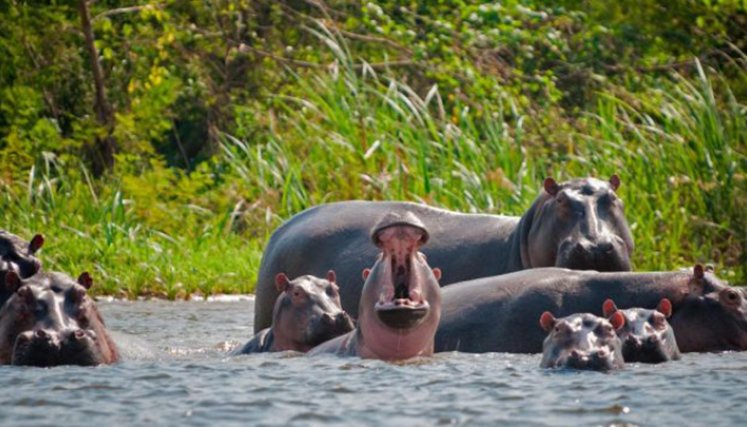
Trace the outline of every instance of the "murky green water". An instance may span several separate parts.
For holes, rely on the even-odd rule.
[[[251,329],[251,302],[104,302],[98,303],[110,329],[115,332],[128,359],[115,365],[90,368],[75,367],[41,368],[0,367],[0,425],[112,425],[116,424],[205,425],[497,425],[602,425],[630,423],[644,425],[743,425],[747,416],[747,353],[686,354],[682,361],[655,366],[630,365],[621,371],[606,374],[591,372],[548,371],[538,368],[539,355],[471,354],[449,353],[402,364],[330,357],[309,358],[290,354],[226,357],[224,349],[248,339]]]

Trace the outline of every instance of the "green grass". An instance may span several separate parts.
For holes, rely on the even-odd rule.
[[[226,133],[222,151],[208,169],[187,175],[164,174],[162,165],[141,176],[112,176],[93,182],[82,166],[59,164],[51,159],[22,179],[1,181],[0,216],[2,227],[26,236],[42,231],[48,239],[41,256],[47,268],[76,274],[87,269],[95,276],[99,293],[129,296],[150,295],[178,298],[193,294],[252,292],[265,239],[281,221],[314,204],[354,198],[412,200],[464,211],[521,214],[536,196],[545,175],[560,179],[592,175],[605,178],[617,172],[624,181],[620,191],[636,243],[635,270],[668,270],[702,262],[715,263],[722,277],[741,284],[747,276],[744,251],[747,244],[747,129],[745,105],[737,101],[717,77],[702,70],[690,77],[675,76],[644,92],[630,93],[621,89],[601,94],[596,109],[573,119],[557,116],[557,127],[542,129],[538,118],[522,113],[508,98],[503,105],[484,105],[479,113],[464,106],[447,110],[437,87],[420,94],[402,82],[367,68],[355,68],[345,48],[332,34],[321,34],[339,55],[339,69],[297,78],[297,92],[275,99],[275,110],[257,119],[263,130],[258,138],[247,142]]]

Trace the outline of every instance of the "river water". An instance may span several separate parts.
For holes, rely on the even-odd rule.
[[[539,369],[539,355],[447,353],[399,364],[330,356],[310,358],[291,353],[228,357],[224,351],[246,340],[250,336],[253,304],[252,300],[169,302],[163,301],[99,302],[99,307],[127,359],[113,366],[37,368],[0,366],[0,425],[278,425],[347,425],[549,425],[744,425],[747,414],[747,353],[687,354],[678,362],[656,365],[633,364],[613,373],[557,371]]]

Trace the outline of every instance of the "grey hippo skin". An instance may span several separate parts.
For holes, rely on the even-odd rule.
[[[33,366],[80,365],[87,366],[111,363],[118,361],[118,352],[93,301],[86,293],[93,283],[88,273],[81,274],[77,281],[62,273],[41,273],[23,281],[13,272],[8,272],[5,286],[11,287],[14,292],[0,311],[0,364],[25,365]]]
[[[344,356],[355,356],[392,361],[403,360],[415,357],[432,355],[434,335],[439,322],[441,303],[438,279],[441,272],[437,269],[431,269],[418,248],[428,240],[428,233],[419,220],[410,213],[401,214],[391,213],[373,228],[372,238],[382,252],[371,270],[364,270],[365,282],[360,299],[360,313],[355,330],[318,346],[306,354],[315,355],[328,353]]]
[[[616,333],[626,322],[621,312],[615,312],[607,319],[588,313],[575,314],[557,319],[549,312],[544,312],[540,318],[540,325],[548,334],[543,343],[543,352],[540,367],[547,368],[561,368],[605,371],[622,368],[624,364],[621,341]]]
[[[22,278],[29,278],[41,270],[41,263],[35,256],[36,252],[42,247],[44,240],[42,235],[36,234],[29,242],[13,234],[0,229],[0,308],[12,294],[5,291],[5,276],[8,271],[12,271]]]
[[[732,287],[698,265],[690,271],[640,273],[579,271],[555,268],[534,269],[465,282],[444,288],[442,318],[436,338],[436,351],[537,353],[542,351],[543,331],[537,325],[537,320],[544,311],[550,311],[558,316],[587,312],[600,314],[604,301],[609,298],[622,307],[655,307],[663,297],[672,302],[672,315],[669,321],[674,331],[681,352],[735,350],[747,350],[747,289]]]
[[[280,294],[275,303],[272,326],[259,332],[244,345],[233,352],[233,355],[266,352],[289,351],[305,352],[326,341],[353,330],[354,326],[352,319],[342,310],[334,271],[329,270],[325,280],[315,276],[305,275],[291,281],[284,273],[279,273],[275,281]]]
[[[623,212],[623,202],[614,194],[621,181],[614,175],[608,182],[592,178],[577,179],[558,185],[551,177],[545,181],[544,190],[522,217],[459,213],[407,202],[347,201],[316,206],[294,216],[273,233],[265,249],[257,281],[254,325],[256,331],[270,326],[272,309],[277,293],[273,284],[276,273],[283,272],[292,277],[305,274],[322,275],[329,269],[335,270],[339,279],[342,306],[353,318],[358,316],[358,303],[363,282],[359,274],[376,260],[377,250],[369,244],[369,232],[372,226],[386,214],[412,212],[420,219],[431,235],[433,243],[423,250],[430,264],[443,270],[442,285],[530,268],[549,266],[606,271],[622,271],[631,269],[629,257],[633,249],[632,237]]]
[[[623,345],[622,352],[625,362],[658,363],[680,359],[680,353],[673,329],[666,319],[672,315],[672,304],[667,298],[663,298],[654,310],[637,307],[619,310],[612,299],[606,300],[603,305],[604,316],[609,317],[617,311],[625,317],[625,325],[616,331]]]

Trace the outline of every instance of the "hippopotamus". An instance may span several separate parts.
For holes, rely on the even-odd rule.
[[[699,265],[691,270],[643,273],[579,271],[557,268],[533,269],[459,283],[442,289],[443,310],[435,345],[436,351],[541,353],[543,335],[534,323],[543,311],[550,311],[559,317],[582,312],[599,314],[604,301],[610,298],[623,307],[655,307],[662,298],[667,298],[672,306],[671,324],[680,352],[747,350],[747,289],[730,286]]]
[[[626,271],[631,269],[630,258],[634,245],[624,214],[623,204],[615,192],[621,184],[616,174],[607,181],[592,178],[576,179],[560,184],[550,177],[545,180],[544,189],[522,217],[481,214],[465,214],[407,202],[349,201],[325,204],[308,209],[292,217],[273,233],[264,252],[257,281],[254,324],[256,332],[270,326],[272,309],[277,293],[273,283],[276,273],[283,272],[291,276],[306,274],[321,275],[330,268],[335,270],[339,279],[342,306],[353,317],[357,316],[362,282],[359,271],[370,265],[378,252],[367,243],[371,226],[387,212],[403,213],[408,211],[418,216],[431,235],[433,243],[423,250],[431,265],[443,270],[442,285],[532,268],[549,266],[606,271]]]
[[[548,368],[563,368],[606,371],[623,367],[624,363],[621,340],[616,333],[625,323],[625,319],[621,312],[615,312],[607,319],[588,313],[573,314],[559,319],[555,318],[549,311],[545,311],[540,318],[540,325],[542,329],[549,333],[543,342],[543,354],[539,367]]]
[[[284,273],[278,273],[275,281],[280,294],[275,303],[272,326],[259,332],[243,346],[233,352],[233,354],[286,351],[306,352],[312,348],[328,340],[353,330],[354,326],[352,319],[341,308],[338,288],[334,271],[330,270],[324,279],[309,275],[299,277],[291,281]]]
[[[441,274],[439,269],[431,269],[419,249],[428,239],[428,232],[419,219],[410,212],[402,213],[390,213],[373,228],[372,239],[382,252],[371,269],[364,269],[365,284],[360,299],[360,312],[355,330],[317,346],[307,354],[314,355],[327,353],[392,361],[403,360],[419,356],[430,356],[433,352],[433,338],[439,322],[441,301],[438,280]]]
[[[631,308],[619,310],[612,299],[607,299],[603,304],[603,316],[610,317],[617,311],[625,317],[625,325],[616,331],[622,343],[622,352],[625,362],[660,363],[681,358],[673,329],[666,319],[672,315],[672,303],[666,298],[662,298],[655,309]]]
[[[118,360],[118,352],[93,301],[86,293],[93,283],[90,275],[86,272],[81,274],[76,282],[64,273],[51,272],[38,274],[24,281],[14,272],[7,272],[6,285],[16,290],[0,310],[0,364],[27,365],[33,366],[80,365],[85,366],[114,363]]]
[[[41,264],[39,260],[35,257],[35,253],[43,246],[44,240],[42,234],[36,234],[30,241],[26,241],[16,235],[0,229],[0,308],[12,294],[5,291],[5,276],[8,271],[13,271],[22,278],[27,278],[32,276],[40,270]]]

